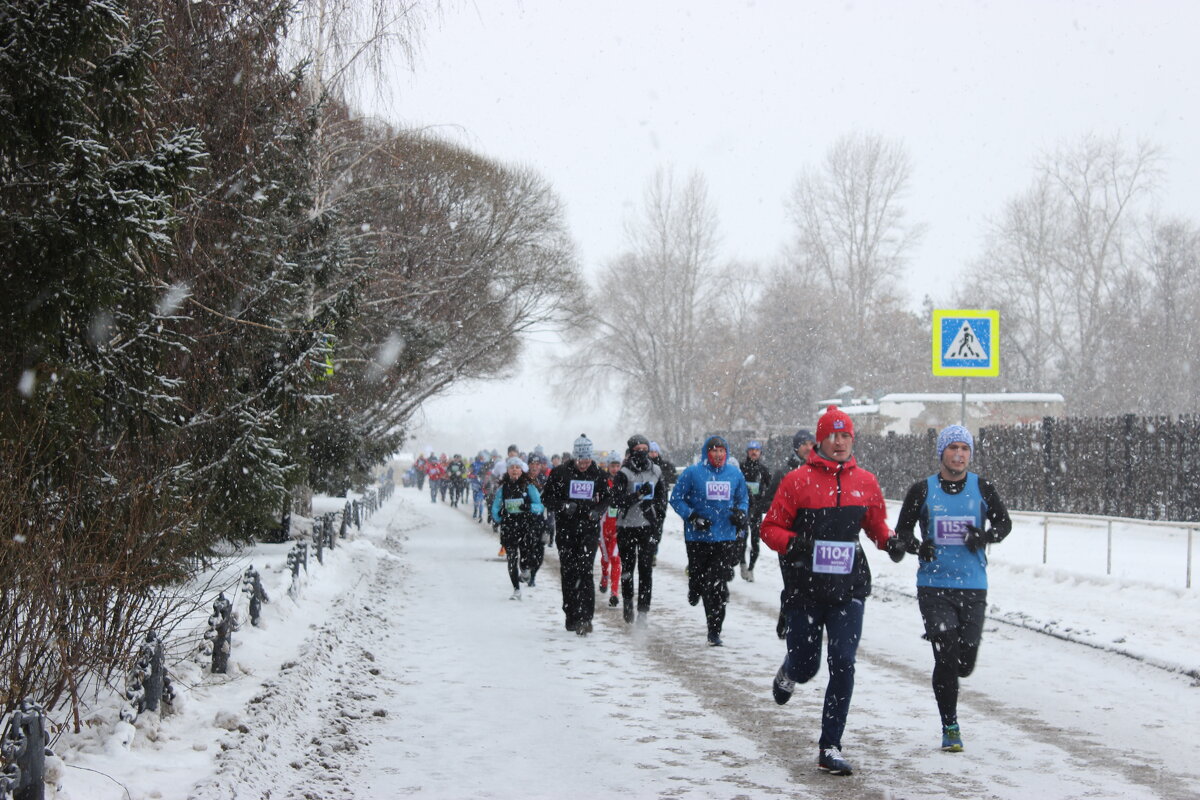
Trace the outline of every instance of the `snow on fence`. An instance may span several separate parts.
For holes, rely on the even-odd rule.
[[[1040,528],[1041,539],[1040,560],[1041,565],[1064,565],[1077,569],[1081,567],[1096,569],[1096,537],[1104,531],[1104,575],[1114,575],[1114,560],[1119,576],[1159,583],[1181,581],[1188,590],[1193,586],[1194,545],[1200,523],[1147,520],[1121,517],[1045,512],[1010,512],[1015,523],[1024,523],[1025,530]],[[1006,548],[1005,559],[1013,559],[1015,551]],[[1030,549],[1023,549],[1025,562],[1029,560]],[[1182,576],[1173,571],[1183,564]]]
[[[48,747],[46,713],[31,697],[0,721],[0,798],[12,796],[13,800],[41,800],[45,795],[46,757],[54,755]],[[122,721],[131,725],[142,711],[156,711],[161,704],[170,707],[174,697],[169,674],[164,666],[164,644],[152,630],[139,646],[127,680],[125,695],[128,705],[120,711]],[[394,485],[388,481],[359,499],[349,500],[343,511],[324,514],[313,527],[313,538],[321,564],[323,547],[335,548],[334,517],[342,516],[337,538],[345,538],[351,523],[358,529],[393,493]],[[225,674],[232,650],[233,634],[238,628],[232,604],[221,591],[215,600],[200,652],[211,657],[210,674]],[[250,565],[242,575],[241,587],[248,594],[252,626],[257,626],[261,604],[268,601],[257,571]],[[296,590],[300,566],[307,572],[307,543],[297,541],[286,557],[294,581],[290,591]],[[291,524],[290,513],[284,512],[281,530],[290,534]]]

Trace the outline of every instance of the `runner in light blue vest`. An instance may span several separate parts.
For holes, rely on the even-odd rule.
[[[987,568],[986,545],[1004,540],[1012,528],[1007,509],[992,484],[968,470],[975,443],[969,430],[960,425],[951,425],[941,431],[937,440],[939,472],[913,485],[907,494],[895,530],[906,551],[918,554],[917,594],[927,638],[932,643],[935,660],[932,683],[943,727],[942,750],[959,753],[964,746],[957,718],[958,680],[971,674],[976,663],[986,610]],[[919,524],[923,539],[918,543],[913,530]]]

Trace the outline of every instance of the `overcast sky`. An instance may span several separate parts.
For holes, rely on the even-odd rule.
[[[1167,179],[1158,200],[1164,213],[1200,219],[1200,47],[1200,4],[1188,2],[794,2],[641,1],[592,3],[509,0],[452,4],[425,29],[415,64],[399,66],[383,92],[391,102],[382,115],[407,126],[428,126],[486,156],[538,170],[564,199],[583,269],[589,274],[625,248],[624,223],[637,210],[646,181],[659,166],[671,166],[681,178],[696,169],[706,177],[719,220],[724,258],[772,264],[790,233],[784,200],[801,168],[818,164],[830,144],[841,135],[859,130],[898,139],[907,147],[915,169],[906,206],[911,220],[928,226],[922,245],[913,252],[906,285],[914,310],[927,293],[941,306],[968,263],[979,256],[985,223],[1032,180],[1031,162],[1040,152],[1090,132],[1153,141],[1167,152]],[[566,436],[545,419],[559,415],[554,406],[532,396],[544,380],[526,371],[523,380],[474,388],[428,406],[431,423],[452,423],[475,439],[498,418],[477,429],[472,422],[491,397],[514,409],[522,397],[539,413],[548,438]],[[590,419],[577,405],[563,431],[611,419],[611,410]]]

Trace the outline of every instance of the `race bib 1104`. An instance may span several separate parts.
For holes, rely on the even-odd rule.
[[[705,483],[706,489],[706,498],[711,501],[729,501],[731,498],[731,482],[727,481],[709,481]]]
[[[972,517],[935,517],[934,540],[937,545],[964,546],[967,526],[975,524],[976,520]]]
[[[594,482],[587,480],[571,480],[569,490],[569,497],[574,500],[591,500],[594,495]]]
[[[853,568],[855,552],[855,542],[850,542],[815,540],[813,551],[813,572],[818,573],[843,575],[850,574]]]

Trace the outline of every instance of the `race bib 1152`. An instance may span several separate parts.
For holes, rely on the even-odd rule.
[[[935,517],[934,540],[937,545],[964,545],[967,526],[975,524],[976,520],[972,517]]]

